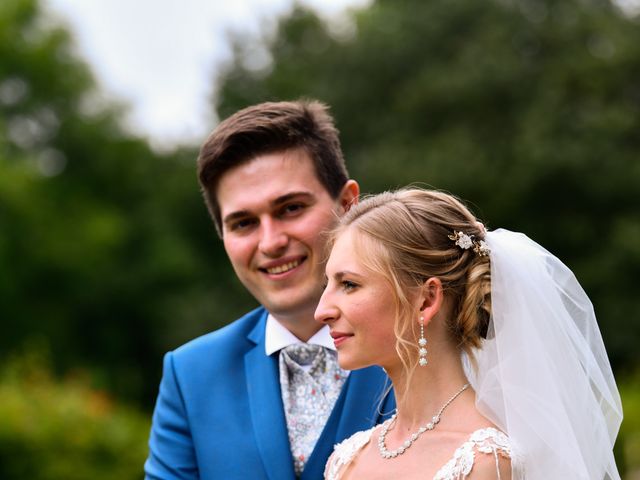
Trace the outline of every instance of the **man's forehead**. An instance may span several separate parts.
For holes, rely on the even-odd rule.
[[[216,194],[222,217],[240,210],[261,210],[270,208],[295,197],[319,197],[326,190],[317,177],[312,161],[304,151],[287,151],[261,155],[226,172],[219,180]]]
[[[302,168],[310,168],[315,171],[312,158],[304,148],[300,147],[288,149],[269,151],[258,153],[244,159],[221,174],[219,182],[226,177],[233,176],[238,172],[245,173],[249,173],[263,169],[265,164],[270,168],[276,168],[280,174],[289,170],[296,171]]]

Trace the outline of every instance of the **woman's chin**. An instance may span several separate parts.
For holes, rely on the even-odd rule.
[[[338,354],[338,363],[340,367],[344,370],[356,370],[364,368],[371,366],[371,364],[360,361],[356,359],[350,358],[345,357]]]

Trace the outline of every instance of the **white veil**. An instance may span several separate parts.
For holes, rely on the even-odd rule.
[[[612,450],[622,418],[621,401],[596,320],[592,304],[571,271],[556,257],[524,235],[500,229],[486,234],[486,242],[490,248],[492,312],[487,338],[480,349],[473,351],[478,367],[476,371],[467,366],[469,379],[476,392],[478,409],[509,436],[514,445],[513,479],[540,480],[559,479],[620,480]]]

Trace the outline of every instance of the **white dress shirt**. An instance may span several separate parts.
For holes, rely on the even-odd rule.
[[[268,314],[266,325],[265,338],[265,353],[268,356],[292,344],[300,343],[304,343],[294,335],[270,314]],[[329,326],[325,325],[305,343],[320,345],[330,350],[335,356],[337,354],[334,342],[330,334]],[[310,366],[302,366],[306,369],[310,368]]]

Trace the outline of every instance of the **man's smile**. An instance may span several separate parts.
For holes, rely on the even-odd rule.
[[[259,271],[266,273],[270,275],[278,275],[289,272],[297,267],[303,263],[307,259],[306,255],[302,257],[297,258],[290,260],[283,260],[276,262],[272,262],[264,266],[258,268]]]

